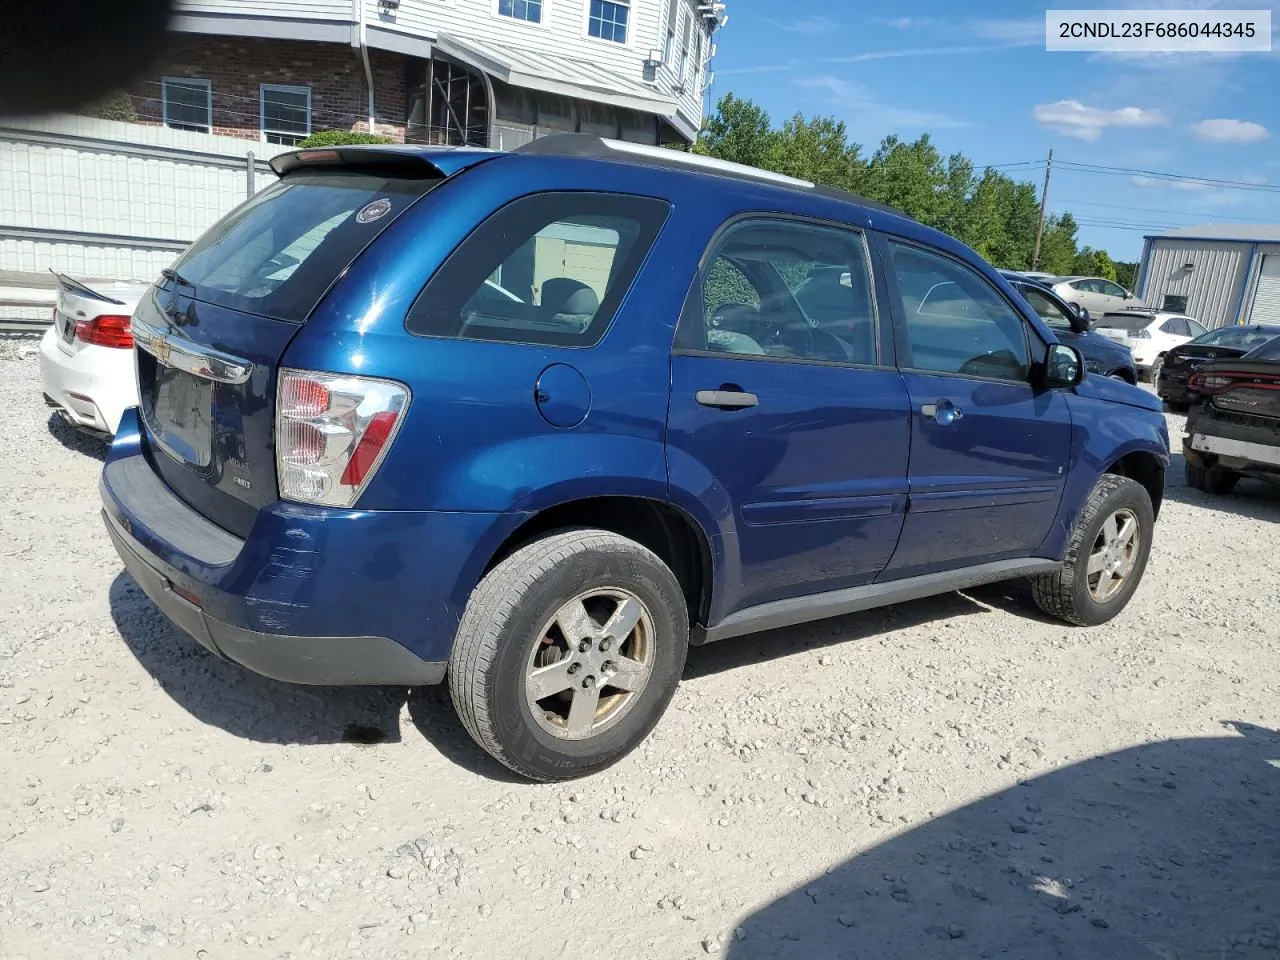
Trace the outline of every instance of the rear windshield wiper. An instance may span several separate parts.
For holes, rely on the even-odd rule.
[[[161,275],[166,279],[178,285],[194,289],[195,285],[183,277],[175,270],[171,268],[162,268]]]

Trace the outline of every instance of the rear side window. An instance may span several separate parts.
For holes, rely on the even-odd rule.
[[[479,226],[450,256],[427,285],[409,312],[406,325],[409,332],[424,336],[577,347],[591,347],[601,339],[636,276],[670,210],[665,200],[600,193],[555,192],[526,197],[508,204]]]
[[[338,276],[370,242],[413,202],[437,184],[439,180],[395,179],[346,169],[290,175],[258,193],[213,226],[174,264],[178,284],[198,300],[295,323],[302,323]]]

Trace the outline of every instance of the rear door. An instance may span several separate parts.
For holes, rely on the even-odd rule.
[[[440,181],[438,176],[348,166],[293,172],[241,205],[197,240],[140,303],[134,319],[140,410],[152,464],[177,494],[202,514],[240,536],[246,536],[259,508],[277,499],[274,439],[276,369],[279,358],[308,316],[352,260],[406,208]]]
[[[1030,382],[1032,348],[1043,350],[1043,344],[1008,300],[975,269],[941,252],[904,241],[885,239],[883,256],[897,314],[897,355],[910,400],[912,425],[909,470],[910,501],[899,544],[880,580],[906,578],[1004,559],[1032,556],[1050,531],[1062,493],[1070,453],[1071,423],[1067,399],[1058,392],[1035,389]]]
[[[900,533],[906,501],[909,413],[904,382],[882,350],[877,309],[864,236],[855,230],[787,219],[764,217],[738,221],[716,239],[684,310],[673,355],[668,430],[668,470],[672,485],[696,491],[724,517],[726,569],[713,620],[755,604],[869,583],[888,562]]]

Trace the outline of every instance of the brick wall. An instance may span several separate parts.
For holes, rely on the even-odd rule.
[[[161,77],[197,78],[211,82],[214,134],[260,139],[260,84],[269,83],[311,87],[312,131],[332,129],[368,131],[368,106],[365,73],[358,49],[339,44],[231,37],[181,36],[144,78],[129,89],[140,123],[162,123]],[[403,141],[406,112],[406,73],[410,58],[391,52],[370,50],[370,61],[374,77],[376,133]]]

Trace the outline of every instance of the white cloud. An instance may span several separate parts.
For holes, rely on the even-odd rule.
[[[1147,189],[1169,189],[1190,192],[1201,192],[1213,189],[1212,185],[1198,181],[1180,180],[1175,180],[1143,175],[1134,175],[1130,181],[1134,186]]]
[[[869,121],[886,128],[891,132],[904,129],[952,129],[972,126],[969,122],[953,116],[886,104],[860,83],[827,74],[801,77],[791,81],[795,86],[825,92],[830,96],[831,105],[844,114],[857,114],[860,121]]]
[[[1046,22],[1044,18],[1036,19],[989,19],[969,21],[965,26],[966,30],[977,37],[1002,42],[1029,46],[1046,44]]]
[[[1267,139],[1270,135],[1269,131],[1262,125],[1254,122],[1235,119],[1218,118],[1204,120],[1191,126],[1191,131],[1197,138],[1208,142],[1245,144],[1258,142]]]
[[[788,32],[809,36],[819,36],[842,31],[842,24],[828,17],[820,15],[800,18],[789,22],[766,18],[765,23],[775,28]]]
[[[893,18],[874,18],[873,22],[885,25],[900,30],[923,29],[938,26],[942,22],[934,18],[901,16]]]
[[[1133,106],[1110,110],[1087,106],[1077,100],[1064,100],[1054,103],[1037,105],[1033,111],[1034,118],[1044,127],[1055,130],[1063,135],[1091,142],[1096,142],[1107,128],[1146,128],[1164,125],[1168,121],[1158,109],[1145,109]]]

